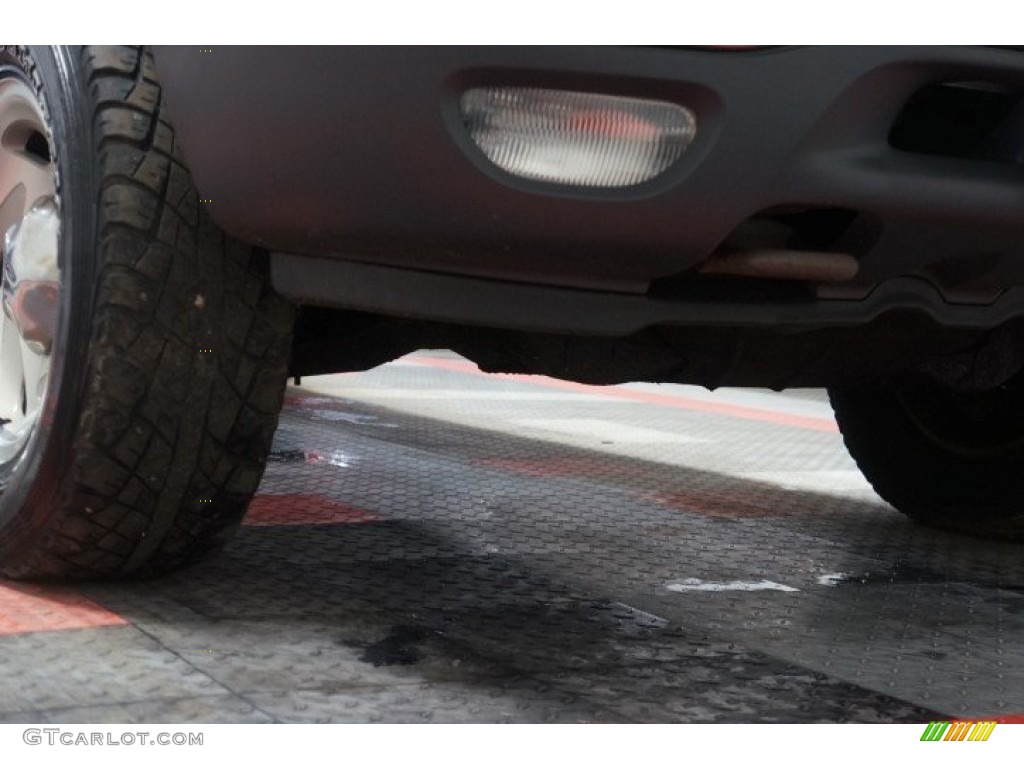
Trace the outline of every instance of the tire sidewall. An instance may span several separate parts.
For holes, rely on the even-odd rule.
[[[830,396],[845,443],[863,473],[880,495],[900,511],[922,522],[973,534],[1020,538],[1024,485],[1024,453],[1018,451],[997,457],[972,457],[951,452],[924,433],[907,411],[895,390],[830,390]]]

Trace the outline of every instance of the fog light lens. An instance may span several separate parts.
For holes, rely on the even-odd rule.
[[[609,188],[631,186],[654,178],[670,167],[684,152],[696,135],[696,117],[690,109],[667,102],[589,93],[516,87],[472,88],[461,97],[462,118],[473,140],[493,164],[516,176],[557,184]]]

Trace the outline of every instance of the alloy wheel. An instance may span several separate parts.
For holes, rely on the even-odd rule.
[[[2,311],[0,315],[0,480],[13,469],[38,424],[47,390],[60,305],[61,275],[58,259],[60,220],[56,191],[56,173],[43,110],[35,93],[18,71],[0,70],[0,236],[2,243]]]

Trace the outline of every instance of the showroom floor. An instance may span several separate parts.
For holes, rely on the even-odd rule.
[[[603,389],[527,377],[488,377],[450,353],[424,352],[366,374],[312,378],[291,389],[264,483],[239,534],[225,552],[176,576],[141,584],[90,585],[70,590],[0,582],[0,722],[547,722],[924,722],[942,716],[1020,719],[1024,709],[1024,558],[1020,547],[927,530],[905,520],[874,496],[846,454],[823,393],[721,392],[643,385]]]

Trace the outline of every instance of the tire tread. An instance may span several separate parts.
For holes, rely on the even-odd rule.
[[[179,568],[222,543],[240,521],[261,478],[284,393],[294,311],[269,288],[267,255],[226,239],[203,209],[184,164],[171,127],[163,116],[161,92],[150,51],[139,47],[87,47],[82,50],[101,174],[97,238],[100,254],[85,400],[74,441],[74,460],[65,503],[28,554],[2,568],[11,577],[83,579],[157,575]]]

